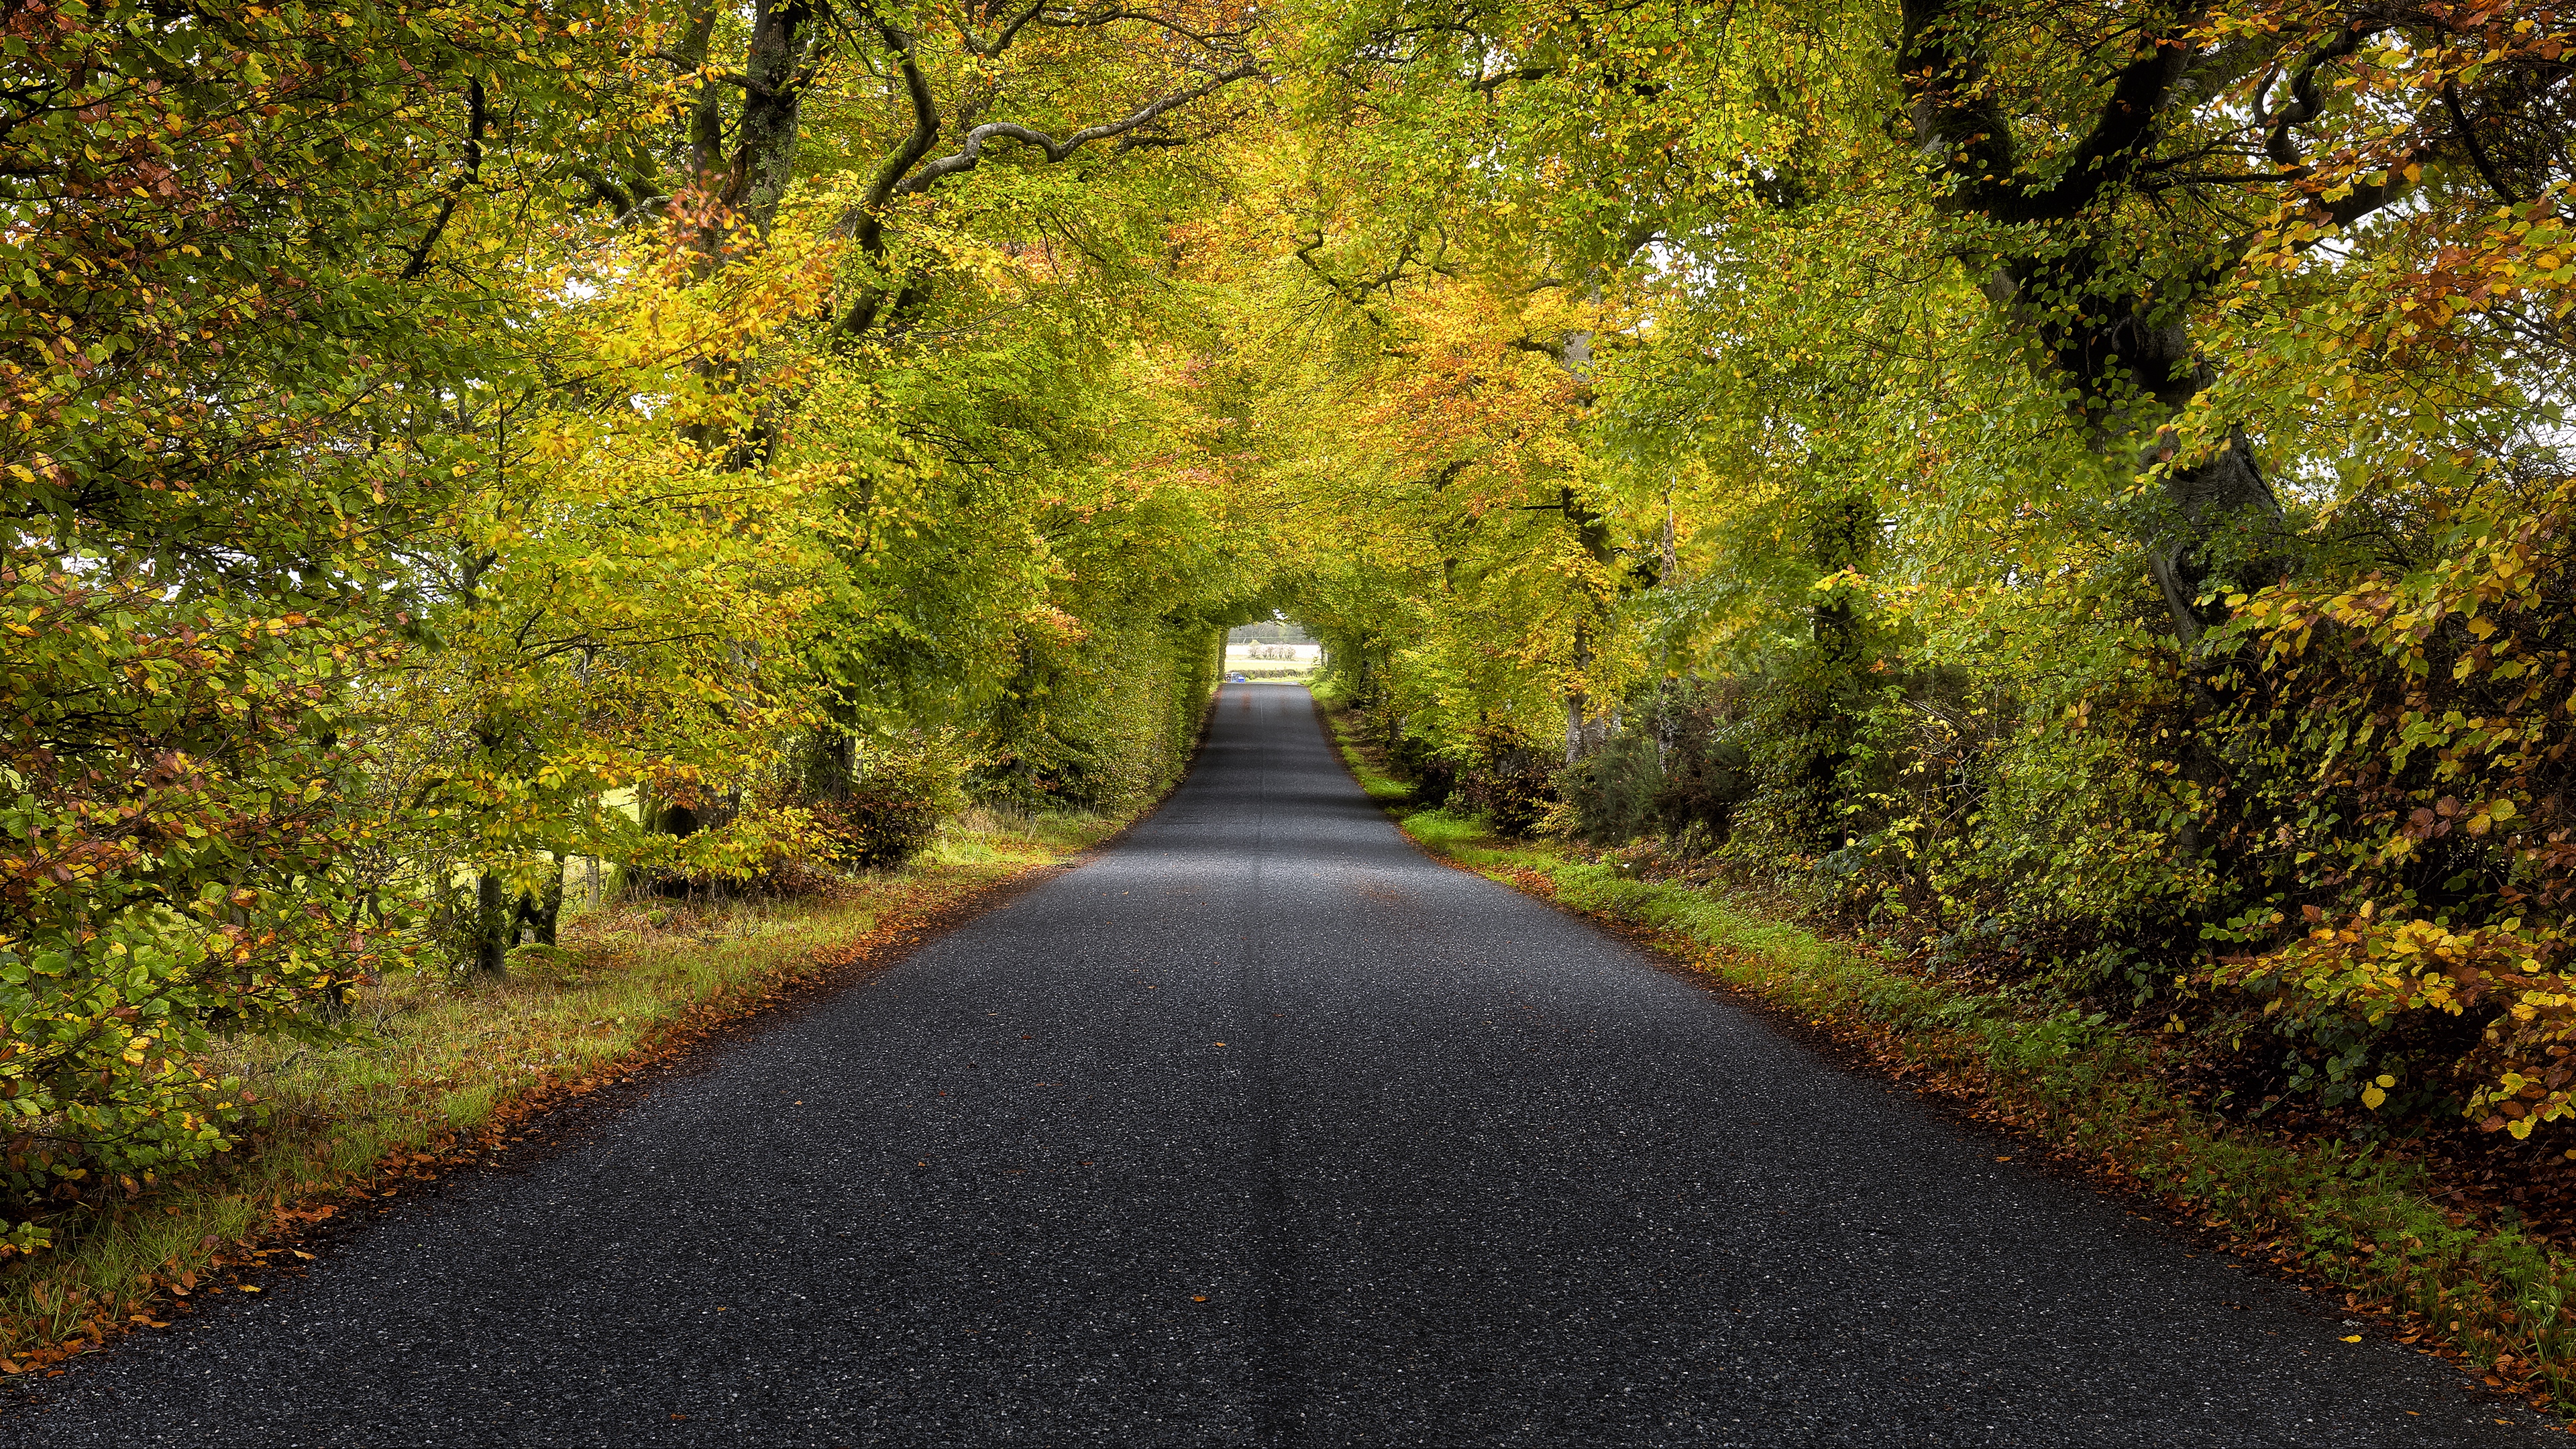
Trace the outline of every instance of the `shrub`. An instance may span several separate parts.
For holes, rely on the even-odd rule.
[[[1596,844],[1616,844],[1649,832],[1656,824],[1655,805],[1663,784],[1655,741],[1636,733],[1619,734],[1601,749],[1565,768],[1557,777],[1556,790],[1565,807],[1567,832]]]
[[[2211,934],[2245,951],[2206,968],[2206,984],[2251,996],[2284,1063],[2267,1085],[2333,1102],[2359,1097],[2369,1109],[2447,1102],[2486,1129],[2525,1137],[2541,1124],[2576,1118],[2576,952],[2564,920],[2576,897],[2576,707],[2576,482],[2541,487],[2506,521],[2465,516],[2437,536],[2434,559],[2404,576],[2378,571],[2336,588],[2286,584],[2233,600],[2240,610],[2225,634],[2239,650],[2219,684],[2229,701],[2227,779],[2202,808],[2234,900]]]
[[[1507,836],[1526,836],[1545,818],[1556,799],[1556,784],[1549,756],[1552,752],[1508,726],[1488,722],[1478,726],[1471,736],[1466,767],[1458,772],[1456,798],[1472,812],[1482,815],[1492,830]]]
[[[1387,751],[1388,759],[1400,775],[1411,782],[1410,803],[1427,808],[1437,808],[1445,804],[1457,790],[1458,774],[1455,766],[1425,741],[1399,733]]]
[[[821,800],[810,807],[818,828],[831,845],[834,860],[848,868],[871,869],[897,866],[924,848],[935,836],[941,822],[964,805],[956,763],[939,750],[921,749],[872,759],[841,798]]]
[[[1178,777],[1192,756],[1215,679],[1219,631],[1149,618],[1097,625],[1079,638],[1069,639],[1033,632],[1023,640],[1023,666],[975,743],[980,756],[968,785],[977,800],[1028,810],[1071,809],[1119,812],[1146,804]]]
[[[1751,757],[1739,739],[1738,696],[1730,689],[1696,684],[1666,688],[1658,693],[1648,723],[1662,742],[1660,770],[1651,806],[1654,821],[1667,836],[1684,845],[1720,845],[1731,837],[1737,810],[1755,791]]]

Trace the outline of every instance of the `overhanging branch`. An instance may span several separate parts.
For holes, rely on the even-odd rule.
[[[906,195],[924,192],[946,177],[973,169],[981,160],[988,144],[997,140],[1013,140],[1040,150],[1049,163],[1060,163],[1090,143],[1122,137],[1161,118],[1171,110],[1207,96],[1232,83],[1261,73],[1257,61],[1245,60],[1196,86],[1164,96],[1122,119],[1084,128],[1059,140],[1038,129],[1009,121],[986,122],[967,132],[958,150],[921,165],[895,188]]]

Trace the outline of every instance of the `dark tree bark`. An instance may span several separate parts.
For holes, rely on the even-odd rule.
[[[515,933],[516,913],[499,875],[485,870],[477,876],[473,928],[472,974],[480,978],[496,982],[506,978],[508,951]]]
[[[765,235],[792,178],[800,138],[802,98],[812,70],[812,53],[816,47],[814,7],[802,0],[760,0],[747,50],[742,111],[738,127],[738,155],[729,178],[729,201]]]
[[[551,947],[558,944],[558,927],[563,900],[564,860],[557,856],[545,884],[535,893],[521,893],[517,904],[515,927],[529,932],[535,943]]]
[[[744,51],[742,72],[719,72],[711,64],[710,49],[718,9],[712,0],[701,0],[671,45],[656,53],[683,74],[700,78],[685,119],[686,142],[694,178],[720,206],[765,236],[792,178],[800,139],[803,97],[815,74],[824,36],[818,7],[809,0],[758,0]],[[723,217],[712,218],[701,238],[710,267],[721,264]],[[739,95],[738,113],[728,125],[727,98]]]

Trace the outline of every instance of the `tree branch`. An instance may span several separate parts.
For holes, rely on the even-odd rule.
[[[1965,199],[1968,209],[1983,209],[1996,190],[1996,181],[2013,175],[2017,162],[2008,120],[1990,94],[1977,52],[1950,11],[1957,0],[1902,0],[1901,79],[1919,144],[1954,180],[1953,197]]]
[[[1262,71],[1258,61],[1247,57],[1197,84],[1159,98],[1126,117],[1074,131],[1060,140],[1042,130],[1013,121],[987,121],[967,129],[955,151],[929,160],[945,123],[919,62],[917,39],[865,6],[861,10],[895,58],[912,109],[913,125],[903,141],[887,154],[859,202],[843,215],[841,226],[873,262],[882,263],[887,254],[884,208],[898,196],[923,194],[946,178],[975,168],[992,142],[1011,141],[1037,149],[1051,165],[1096,142],[1117,140],[1119,151],[1180,143],[1140,132],[1170,112]],[[891,300],[897,313],[920,294],[917,284],[881,277],[867,282],[834,331],[841,336],[856,336],[878,325]],[[1046,14],[1044,0],[1035,0],[1017,11],[989,41],[965,34],[965,49],[986,58],[999,53],[1027,24],[1061,24]],[[1100,24],[1119,19],[1145,20],[1186,35],[1160,16],[1114,10],[1076,18],[1083,24]],[[981,107],[969,103],[968,116]]]
[[[2521,204],[2521,199],[2500,179],[2474,129],[2471,125],[2459,100],[2456,82],[2446,82],[2443,88],[2443,98],[2472,165],[2502,202],[2510,206]]]
[[[842,225],[872,261],[881,261],[885,253],[883,210],[908,172],[934,146],[942,123],[937,104],[918,63],[915,38],[869,11],[869,20],[895,55],[913,114],[913,126],[904,139],[883,161],[859,204],[844,216]],[[860,295],[835,330],[842,336],[857,336],[872,326],[888,295],[884,287],[872,282],[863,287]]]
[[[2323,66],[2356,53],[2363,40],[2377,30],[2356,27],[2345,31],[2307,56],[2290,76],[2290,103],[2278,113],[2269,112],[2259,91],[2256,97],[2257,115],[2265,127],[2263,141],[2265,152],[2276,164],[2296,175],[2308,174],[2309,169],[2290,134],[2291,129],[2315,119],[2323,109],[2323,97],[2316,80]]]
[[[1477,93],[1490,94],[1504,84],[1516,81],[1528,82],[1545,78],[1553,73],[1555,68],[1547,66],[1526,66],[1478,77],[1468,88]]]
[[[2191,63],[2192,49],[2180,40],[2159,38],[2150,41],[2150,50],[2120,71],[2090,133],[2078,146],[2056,182],[2042,192],[2023,194],[1997,218],[2010,221],[2069,218],[2089,205],[2108,187],[2125,179],[2154,140],[2164,104]]]
[[[1196,86],[1164,96],[1127,117],[1078,130],[1060,141],[1039,130],[1010,121],[987,122],[968,131],[959,150],[922,165],[896,188],[907,195],[924,192],[944,178],[973,169],[980,161],[987,143],[1005,138],[1038,148],[1050,163],[1060,163],[1091,142],[1121,137],[1156,120],[1177,107],[1202,98],[1234,82],[1261,73],[1258,61],[1245,60]]]
[[[966,47],[971,53],[987,58],[995,57],[1011,44],[1020,30],[1030,22],[1039,18],[1044,8],[1044,0],[1037,0],[1005,24],[990,41],[979,41],[971,32],[960,29]]]
[[[2357,53],[2362,44],[2390,27],[2390,21],[2357,22],[2309,54],[2289,76],[2289,103],[2277,112],[2270,112],[2257,92],[2257,122],[2264,127],[2263,144],[2265,155],[2277,165],[2284,180],[2306,180],[2317,175],[2290,133],[2318,117],[2324,109],[2325,95],[2318,82],[2323,67]],[[2382,182],[2374,185],[2350,185],[2342,198],[2317,201],[2316,211],[2336,226],[2347,226],[2387,204],[2402,188],[2394,161]],[[2420,117],[2410,129],[2420,129]]]
[[[711,84],[702,84],[688,108],[688,135],[692,178],[703,177],[720,163],[722,143],[722,113]],[[700,0],[677,44],[655,53],[686,75],[704,71],[717,8],[714,0]]]
[[[460,172],[447,188],[439,209],[426,232],[410,253],[407,264],[400,274],[400,280],[413,281],[425,273],[431,251],[440,238],[464,192],[478,181],[483,149],[483,138],[488,125],[489,115],[483,83],[477,78],[468,81],[468,124]]]

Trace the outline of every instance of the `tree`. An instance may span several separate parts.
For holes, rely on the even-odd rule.
[[[556,146],[594,126],[584,104],[619,81],[613,52],[590,48],[633,18],[578,6],[392,5],[353,14],[267,6],[154,6],[23,5],[8,14],[0,103],[0,190],[14,223],[0,243],[10,288],[0,303],[0,574],[10,613],[0,771],[14,800],[0,862],[0,1000],[10,1019],[0,1084],[23,1124],[6,1149],[15,1247],[43,1238],[28,1213],[218,1149],[250,1098],[196,1063],[210,1031],[326,1028],[343,991],[373,967],[387,913],[364,863],[378,820],[359,808],[366,763],[344,728],[349,695],[392,655],[407,617],[393,548],[451,506],[451,443],[437,429],[445,398],[469,377],[507,374],[518,289],[491,285],[507,260],[456,245],[478,207],[508,193],[522,224],[543,224]]]

